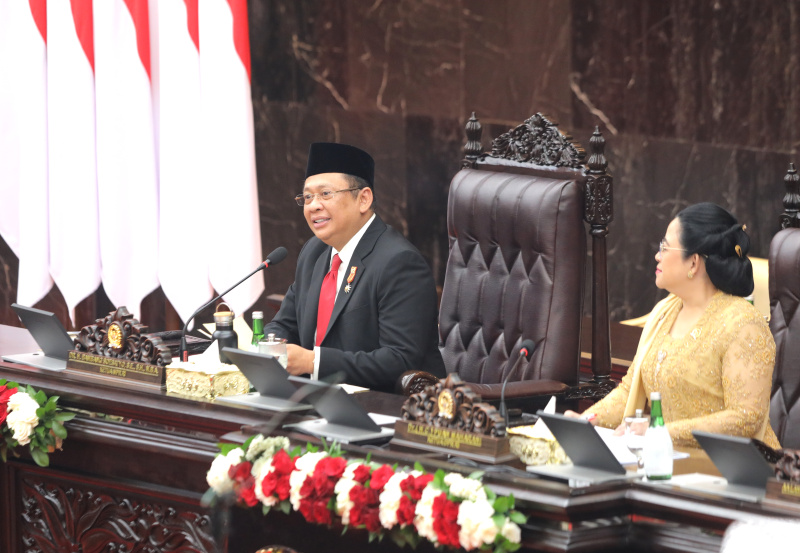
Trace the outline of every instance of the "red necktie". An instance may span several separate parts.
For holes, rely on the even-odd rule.
[[[318,314],[316,338],[316,345],[319,346],[325,337],[333,309],[336,297],[338,269],[341,264],[341,260],[337,254],[333,256],[330,270],[324,278],[322,283],[318,307]]]

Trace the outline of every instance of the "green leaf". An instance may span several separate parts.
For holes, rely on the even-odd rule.
[[[509,509],[512,503],[512,502],[509,498],[504,496],[499,496],[495,501],[493,505],[495,512],[500,513],[506,513]]]
[[[49,466],[49,457],[46,453],[39,449],[31,448],[31,455],[36,464],[42,467],[46,467]]]
[[[511,511],[508,515],[510,520],[515,523],[519,525],[520,524],[525,524],[527,521],[527,517],[521,513],[517,511]]]
[[[42,406],[35,411],[37,418],[39,418],[41,420],[45,418],[45,410]]]
[[[4,463],[7,462],[7,454],[8,448],[6,445],[2,445],[1,447],[0,445],[0,458]]]
[[[225,443],[218,443],[217,446],[219,448],[222,455],[226,455],[235,449],[239,448],[241,447],[237,444]]]
[[[434,473],[434,478],[431,484],[437,489],[445,491],[448,489],[444,482],[445,473],[443,469],[439,469]]]
[[[502,528],[505,522],[505,518],[507,518],[502,514],[496,514],[492,516],[492,518],[493,522],[497,528]]]
[[[39,437],[43,437],[46,429],[41,425],[40,425],[35,428],[35,434],[39,436]]]
[[[271,509],[271,507],[262,504],[262,515],[267,516]]]
[[[288,516],[291,512],[291,503],[288,501],[284,500],[279,504],[281,512],[282,512]]]
[[[421,463],[419,461],[415,461],[414,466],[414,470],[425,473],[425,470]]]
[[[63,439],[67,438],[67,432],[62,423],[57,421],[53,421],[52,428],[53,434],[57,437]]]
[[[7,380],[5,379],[0,379],[0,386],[2,386],[6,384],[7,382]]]
[[[73,412],[58,412],[54,415],[53,420],[64,422],[71,420],[77,415]]]
[[[509,553],[517,552],[515,551],[519,550],[522,545],[521,543],[517,543],[507,542],[506,547],[505,545],[506,549]]]
[[[369,533],[368,543],[372,543],[375,539],[376,538],[376,534],[372,533]]]
[[[468,476],[468,478],[478,480],[482,480],[484,473],[485,475],[485,471],[475,471]]]
[[[302,448],[299,446],[294,447],[289,453],[289,455],[293,458],[300,456],[302,453]]]
[[[37,392],[32,396],[37,402],[40,406],[44,405],[47,401],[47,397],[45,393],[41,390]],[[31,390],[33,390],[32,387]]]

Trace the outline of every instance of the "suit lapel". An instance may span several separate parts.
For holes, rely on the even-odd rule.
[[[327,247],[316,261],[308,288],[307,297],[304,309],[304,315],[301,319],[302,326],[301,331],[301,344],[314,344],[319,300],[322,282],[330,267],[331,247]]]
[[[353,295],[358,284],[363,278],[363,276],[368,267],[366,260],[373,250],[378,239],[386,229],[385,223],[376,215],[375,219],[362,237],[355,249],[350,261],[348,267],[341,266],[340,270],[344,270],[345,274],[335,302],[328,328],[328,332],[332,328],[341,313]],[[348,279],[353,269],[355,266],[355,273],[352,282],[348,283]],[[349,294],[346,290],[349,284],[350,289]]]

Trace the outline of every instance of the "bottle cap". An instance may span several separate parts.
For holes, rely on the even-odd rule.
[[[263,319],[263,312],[261,311],[254,311],[252,314],[252,318],[255,319]]]
[[[661,397],[660,392],[654,392],[656,391],[652,392],[651,391],[650,400],[652,401],[656,401],[656,400],[660,401],[661,399]]]
[[[217,307],[218,311],[213,314],[215,324],[232,324],[235,317],[234,313],[226,303],[222,302]],[[224,305],[228,310],[226,311],[218,310]]]

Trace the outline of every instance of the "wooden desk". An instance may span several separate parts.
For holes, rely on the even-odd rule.
[[[306,553],[318,551],[399,551],[387,540],[370,546],[364,533],[352,531],[341,537],[341,530],[307,525],[298,514],[261,516],[259,509],[233,509],[229,535],[217,546],[211,532],[211,512],[199,504],[206,487],[205,475],[217,450],[215,445],[223,435],[236,436],[243,426],[256,427],[270,420],[266,413],[170,396],[163,393],[111,387],[67,375],[63,375],[0,363],[0,377],[22,382],[61,397],[60,404],[83,412],[67,425],[69,434],[63,451],[51,454],[51,466],[43,470],[24,458],[0,465],[0,552],[15,553],[26,551],[107,551],[106,543],[114,543],[128,551],[250,552],[268,544],[283,543]],[[800,505],[775,502],[751,504],[684,491],[667,485],[620,482],[580,488],[534,478],[523,472],[486,474],[485,482],[500,494],[514,493],[518,507],[530,517],[523,531],[524,551],[636,551],[641,549],[671,551],[718,551],[721,533],[731,521],[762,516],[800,518]],[[435,454],[391,447],[386,449],[347,447],[348,455],[407,465],[419,461],[428,469],[473,471]],[[369,391],[355,396],[368,410],[396,414],[403,398]],[[296,443],[306,443],[305,436],[289,435]],[[676,461],[676,471],[681,471],[686,461]],[[6,329],[0,326],[0,345],[5,343],[1,337]],[[417,551],[434,551],[425,545]]]

